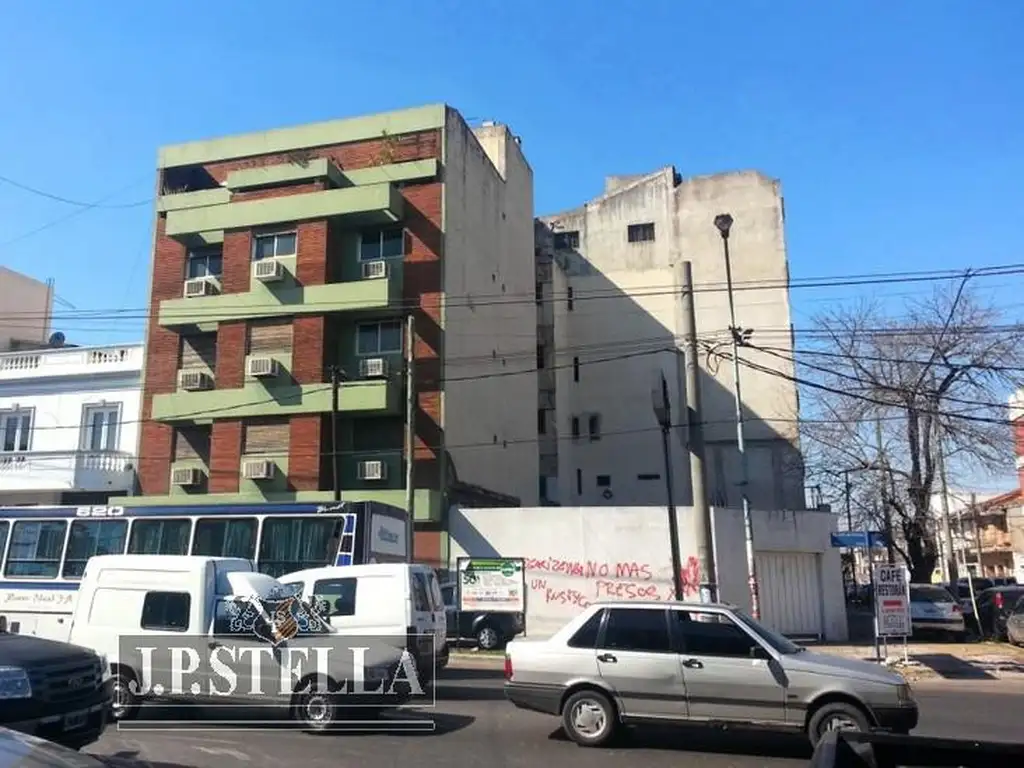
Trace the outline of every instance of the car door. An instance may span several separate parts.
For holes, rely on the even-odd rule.
[[[679,659],[673,648],[668,626],[666,608],[626,608],[609,608],[594,651],[599,673],[618,698],[622,715],[628,718],[654,719],[683,718],[687,714],[686,695]]]
[[[456,604],[455,585],[446,585],[442,590],[446,619],[447,637],[449,641],[453,642],[460,639],[459,626],[459,612]]]
[[[679,651],[678,659],[684,680],[690,717],[696,719],[780,724],[786,721],[784,674],[771,660],[771,656],[757,640],[727,615],[714,612],[698,612],[672,608],[669,613],[674,640]]]

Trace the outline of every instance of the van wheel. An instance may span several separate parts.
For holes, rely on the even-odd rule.
[[[303,724],[304,728],[310,732],[319,733],[329,731],[339,720],[338,708],[334,696],[327,691],[309,690],[298,695],[294,706],[296,719]]]
[[[477,644],[479,649],[488,651],[495,650],[500,644],[500,637],[497,631],[492,627],[488,625],[484,625],[477,630],[476,636]]]
[[[871,725],[866,714],[856,706],[842,702],[825,703],[813,713],[808,722],[807,732],[812,745],[816,745],[829,731],[851,731],[866,732],[871,730]]]
[[[129,673],[118,672],[112,676],[110,683],[112,696],[111,711],[111,719],[115,722],[131,719],[137,714],[140,704],[140,699],[135,692],[138,688],[138,684],[134,676]]]
[[[563,727],[569,737],[579,745],[587,747],[598,747],[607,744],[615,735],[617,723],[614,707],[608,697],[601,693],[593,690],[582,690],[570,696],[563,706]]]

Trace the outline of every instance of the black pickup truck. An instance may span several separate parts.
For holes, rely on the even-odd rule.
[[[36,637],[0,631],[0,726],[48,740],[77,750],[96,741],[106,726],[111,703],[111,694],[106,660],[86,648]]]

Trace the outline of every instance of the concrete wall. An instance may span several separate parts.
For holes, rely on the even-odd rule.
[[[505,126],[494,125],[471,130],[457,113],[449,110],[445,134],[444,161],[444,369],[443,423],[446,443],[460,480],[519,497],[527,505],[538,501],[536,327],[534,288],[532,172],[515,138]]]
[[[51,287],[46,283],[21,274],[0,266],[0,352],[11,350],[12,342],[19,341],[40,344],[46,343],[50,332],[50,321],[52,314],[52,296]]]
[[[784,377],[793,374],[790,315],[781,194],[778,183],[754,171],[680,180],[672,167],[641,177],[610,178],[607,193],[578,209],[540,220],[554,232],[579,232],[579,249],[553,250],[552,257],[572,291],[574,309],[555,312],[555,322],[565,324],[555,355],[560,363],[558,424],[562,430],[577,413],[600,412],[608,434],[600,443],[559,441],[560,489],[573,491],[561,503],[628,504],[664,503],[663,458],[651,405],[651,389],[660,370],[668,381],[676,420],[683,421],[679,405],[684,395],[682,353],[674,351],[682,344],[681,261],[692,261],[698,337],[708,345],[728,342],[729,317],[721,239],[713,223],[715,214],[730,211],[735,221],[730,239],[738,325],[754,329],[753,342],[773,348],[777,356],[744,349],[741,357],[776,371],[777,375],[741,367],[751,481],[748,492],[754,504],[763,508],[803,508],[803,474],[796,420],[798,405],[796,385]],[[735,443],[732,366],[726,358],[713,363],[702,353],[702,384],[709,489],[716,504],[740,506],[739,459]],[[674,475],[684,499],[689,499],[685,427],[675,431],[672,448],[680,453]],[[626,241],[629,224],[654,223],[655,241],[634,243]],[[613,473],[610,498],[596,487],[596,476]],[[577,383],[571,377],[571,359],[578,356],[584,367]],[[583,473],[583,493],[575,493],[577,468]],[[567,400],[562,407],[563,381]]]
[[[501,556],[526,558],[528,635],[547,637],[593,601],[603,599],[672,599],[671,562],[666,511],[664,507],[543,508],[450,510],[450,568],[454,570],[458,556]],[[813,553],[821,558],[819,593],[813,597],[824,608],[821,630],[828,639],[846,639],[845,609],[838,554],[828,546],[833,517],[818,512],[778,513],[755,512],[756,552]],[[714,510],[714,534],[720,599],[750,609],[741,514],[738,510]],[[680,551],[687,599],[698,599],[698,576],[691,508],[679,508]],[[763,584],[762,593],[773,585]]]

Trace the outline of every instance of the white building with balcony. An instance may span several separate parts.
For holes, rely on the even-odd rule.
[[[47,504],[89,505],[106,503],[109,496],[135,492],[135,459],[140,414],[143,344],[95,347],[58,347],[0,354],[0,506]]]

